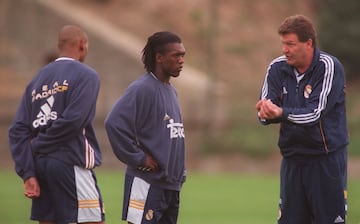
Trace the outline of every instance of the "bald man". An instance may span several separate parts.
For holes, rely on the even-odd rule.
[[[59,58],[42,68],[29,84],[26,89],[12,124],[9,130],[9,136],[10,148],[15,165],[16,172],[24,180],[25,196],[32,200],[31,220],[37,220],[40,224],[97,223],[104,223],[104,216],[102,200],[93,169],[101,164],[101,153],[92,124],[95,114],[96,103],[99,90],[100,82],[96,71],[83,63],[88,51],[88,38],[86,34],[79,26],[67,25],[60,30],[58,40]]]

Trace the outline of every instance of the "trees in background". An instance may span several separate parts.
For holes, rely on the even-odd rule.
[[[317,13],[318,25],[318,38],[321,49],[335,55],[344,65],[348,80],[360,79],[359,63],[360,63],[360,0],[347,0],[343,1],[335,0],[315,0],[315,9]]]

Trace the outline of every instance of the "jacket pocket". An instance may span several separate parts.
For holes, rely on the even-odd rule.
[[[326,152],[325,135],[322,131],[320,124],[312,126],[305,126],[289,124],[284,123],[281,125],[279,143],[280,148],[285,148],[291,150],[291,148],[298,149],[305,149],[312,150],[307,153],[311,154],[315,154],[322,153]]]

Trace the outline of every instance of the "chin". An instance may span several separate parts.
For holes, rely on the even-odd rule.
[[[294,62],[292,61],[287,60],[287,64],[292,65],[290,66],[294,66]]]

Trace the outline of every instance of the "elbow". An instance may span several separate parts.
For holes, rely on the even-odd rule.
[[[114,129],[114,125],[115,121],[114,123],[111,119],[108,118],[110,117],[107,117],[104,122],[105,130],[108,132]]]

